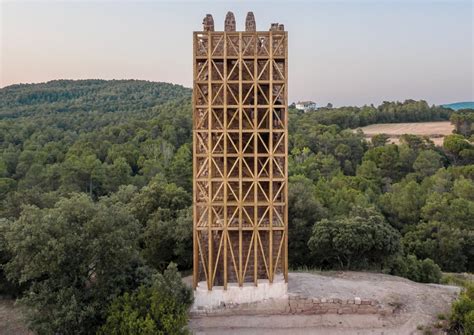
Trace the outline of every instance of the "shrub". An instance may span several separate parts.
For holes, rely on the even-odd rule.
[[[143,285],[131,294],[127,293],[117,298],[112,304],[109,310],[106,322],[100,329],[98,333],[102,335],[117,334],[134,334],[138,335],[159,334],[184,334],[189,333],[185,327],[187,323],[187,311],[192,301],[192,291],[184,285],[178,272],[175,264],[171,263],[165,271],[163,275],[157,274],[150,285]]]
[[[425,283],[439,283],[442,276],[442,273],[440,267],[432,260],[428,258],[423,260],[419,263],[419,281]]]
[[[390,274],[399,276],[404,277],[417,282],[428,283],[439,283],[442,277],[442,273],[439,266],[432,260],[428,258],[423,260],[419,260],[413,255],[406,256],[399,256],[394,259],[390,265]]]
[[[469,283],[466,287],[461,294],[459,299],[453,303],[452,308],[452,312],[450,320],[450,327],[449,331],[453,334],[474,334],[474,283]]]

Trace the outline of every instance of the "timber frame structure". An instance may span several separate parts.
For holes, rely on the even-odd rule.
[[[270,31],[256,31],[253,13],[247,14],[246,31],[235,31],[235,21],[233,14],[228,12],[225,23],[225,31],[214,31],[213,17],[208,14],[203,21],[204,30],[193,33],[193,254],[193,288],[201,282],[210,290],[215,286],[222,286],[226,290],[228,283],[252,283],[257,287],[260,280],[274,281],[276,274],[282,274],[286,283],[288,278],[288,127],[287,75],[288,69],[287,33],[281,24],[272,24]]]

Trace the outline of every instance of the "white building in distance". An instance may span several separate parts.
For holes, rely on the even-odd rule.
[[[317,106],[315,102],[311,101],[300,101],[295,104],[296,109],[301,110],[305,112],[307,112],[311,110],[316,110],[317,108]]]

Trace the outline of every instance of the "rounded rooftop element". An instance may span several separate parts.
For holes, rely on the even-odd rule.
[[[236,30],[236,23],[235,18],[233,12],[229,11],[226,16],[225,21],[224,27],[224,31],[229,32],[235,32]]]
[[[203,31],[214,31],[214,22],[213,18],[211,14],[206,14],[206,15],[203,20]]]
[[[245,25],[245,31],[254,32],[256,31],[256,24],[254,15],[252,11],[251,11],[247,13]]]

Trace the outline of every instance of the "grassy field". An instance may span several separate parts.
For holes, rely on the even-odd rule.
[[[430,122],[408,123],[375,124],[360,128],[368,139],[375,135],[383,133],[390,136],[390,142],[397,144],[399,143],[399,137],[404,134],[409,134],[427,136],[437,145],[442,145],[444,136],[451,134],[454,128],[452,124],[448,121],[444,121],[440,122]]]

